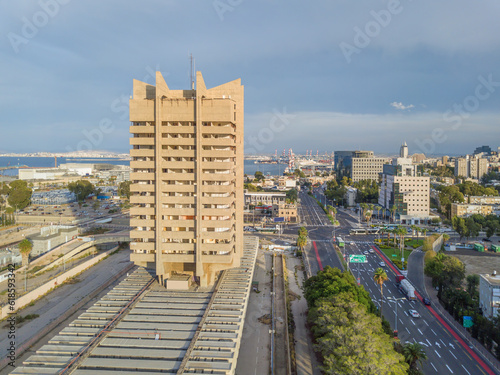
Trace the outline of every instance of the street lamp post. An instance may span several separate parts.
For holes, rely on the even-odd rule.
[[[395,304],[395,321],[394,336],[396,337],[398,336],[397,319],[397,315],[398,307],[397,303],[399,300],[403,300],[407,298],[403,297],[401,298],[387,297],[387,300],[390,302],[394,302]]]

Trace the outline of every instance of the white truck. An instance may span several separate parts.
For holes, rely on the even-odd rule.
[[[409,300],[416,300],[415,291],[415,289],[407,279],[403,279],[402,281],[401,279],[399,286],[400,290],[404,293]]]

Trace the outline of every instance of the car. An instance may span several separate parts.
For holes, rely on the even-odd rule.
[[[367,250],[370,252],[368,253],[374,253],[374,250],[372,249]]]
[[[411,309],[407,311],[409,312],[408,313],[414,318],[419,318],[420,316],[420,315],[416,310],[412,309]]]
[[[483,238],[482,241],[489,242],[490,242],[492,241],[488,238]]]
[[[368,251],[364,251],[363,254],[365,255],[369,255],[369,252]]]
[[[355,245],[355,243],[354,242],[350,242],[350,245]]]
[[[430,306],[431,304],[431,302],[429,298],[423,298],[423,301],[424,305]]]
[[[379,266],[381,267],[385,267],[386,266],[385,262],[379,262]]]

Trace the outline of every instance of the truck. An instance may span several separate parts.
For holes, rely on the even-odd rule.
[[[500,245],[498,245],[492,244],[490,250],[493,252],[500,252]]]
[[[408,280],[404,279],[400,281],[399,287],[400,289],[406,296],[409,300],[416,300],[415,291],[414,287],[412,286]]]
[[[396,275],[395,277],[395,281],[398,286],[400,285],[401,281],[405,279],[405,276],[401,275]]]
[[[485,250],[484,246],[482,244],[476,243],[475,242],[473,249],[476,251],[480,252],[484,252]]]

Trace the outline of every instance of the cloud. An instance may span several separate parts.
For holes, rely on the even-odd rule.
[[[416,107],[412,104],[404,106],[402,102],[393,102],[389,104],[396,109],[401,110],[406,110]]]

